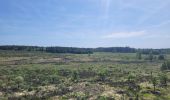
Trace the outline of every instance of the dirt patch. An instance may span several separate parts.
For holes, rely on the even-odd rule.
[[[75,92],[80,92],[87,93],[91,95],[97,95],[103,92],[104,90],[104,89],[101,85],[97,84],[91,84],[87,82],[81,82],[83,83],[79,83],[72,86],[72,90]]]
[[[60,62],[64,59],[60,58],[49,58],[43,59],[45,58],[42,58],[38,59],[32,62],[35,63],[39,63],[37,64],[42,63],[53,63]]]
[[[109,85],[104,85],[103,88],[104,86],[104,90],[102,94],[101,95],[101,96],[110,97],[114,97],[115,99],[116,100],[120,100],[122,96],[122,95],[117,93],[117,90],[119,90],[113,87],[107,86]]]
[[[22,57],[18,58],[12,57],[14,58],[9,58],[5,60],[0,61],[0,65],[14,65],[29,64],[42,64],[55,63],[61,62],[65,61],[61,58],[24,58]]]

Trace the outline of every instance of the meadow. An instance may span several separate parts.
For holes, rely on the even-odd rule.
[[[141,59],[137,59],[136,53],[119,53],[99,52],[95,52],[92,54],[81,54],[59,53],[50,53],[38,51],[20,51],[0,50],[0,100],[170,100],[170,73],[168,70],[162,71],[161,67],[165,60],[159,60],[158,57],[160,55],[154,55],[152,60],[147,59],[149,55],[142,54]],[[168,60],[170,59],[170,55],[166,54],[165,59]]]

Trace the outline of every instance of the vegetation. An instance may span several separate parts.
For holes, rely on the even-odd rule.
[[[39,51],[53,53],[65,53],[82,54],[90,54],[94,52],[104,52],[121,53],[136,53],[136,52],[140,54],[151,54],[151,53],[155,55],[159,55],[160,53],[160,59],[163,59],[163,54],[170,54],[170,49],[138,49],[127,47],[113,47],[101,48],[103,47],[97,48],[83,48],[67,47],[47,47],[31,46],[26,46],[10,45],[3,45],[5,46],[0,46],[0,50],[5,50],[22,51]]]
[[[157,84],[157,80],[155,76],[153,79],[152,77],[152,83],[154,87],[154,91],[155,93],[155,88]]]
[[[38,51],[33,51],[4,50],[0,50],[0,99],[5,100],[66,100],[70,99],[77,100],[138,100],[170,100],[170,73],[169,71],[170,67],[169,58],[170,60],[170,55],[165,53],[163,58],[159,56],[163,55],[161,54],[154,55],[154,49],[152,53],[144,54],[142,50],[139,51],[141,52],[127,53],[99,52],[75,54],[69,53],[53,53]],[[148,58],[152,56],[152,61]],[[153,58],[156,57],[156,59]]]
[[[140,51],[139,50],[136,54],[136,58],[140,60],[141,58],[142,60],[142,55]]]
[[[151,62],[152,61],[154,57],[153,56],[152,50],[149,54],[148,58]]]
[[[166,87],[167,85],[168,78],[166,74],[164,73],[163,72],[160,76],[160,82],[162,86]]]
[[[161,53],[158,57],[159,60],[165,60],[165,56],[162,54]]]
[[[170,70],[170,62],[168,61],[164,61],[164,62],[161,67],[161,70]]]

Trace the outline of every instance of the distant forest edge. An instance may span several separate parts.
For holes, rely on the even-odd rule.
[[[107,47],[91,48],[84,48],[68,47],[48,47],[32,46],[27,46],[11,45],[2,45],[4,46],[0,46],[0,50],[5,50],[22,51],[40,51],[52,53],[65,53],[82,54],[90,54],[94,52],[104,52],[121,53],[132,53],[139,52],[139,51],[143,54],[149,54],[151,52],[154,54],[170,54],[170,49],[139,49],[127,47]]]

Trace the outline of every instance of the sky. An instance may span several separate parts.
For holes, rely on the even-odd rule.
[[[80,47],[123,47],[127,46],[137,48],[170,48],[170,0],[0,0],[0,45],[31,45],[36,46],[57,46]]]

